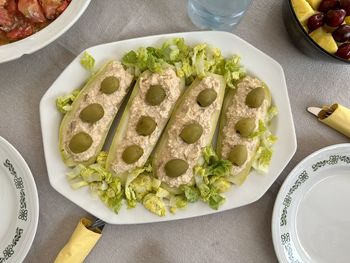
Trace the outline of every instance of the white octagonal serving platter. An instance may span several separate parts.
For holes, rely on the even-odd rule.
[[[248,73],[261,79],[268,85],[271,91],[274,103],[279,110],[279,114],[272,123],[272,131],[278,136],[278,141],[274,147],[274,154],[268,174],[261,175],[253,171],[242,187],[233,186],[229,192],[225,193],[226,201],[218,211],[212,209],[204,203],[199,202],[189,205],[185,210],[178,210],[176,214],[167,214],[164,218],[152,214],[140,205],[133,209],[126,209],[125,205],[118,214],[113,213],[99,200],[92,199],[88,188],[73,190],[66,179],[65,175],[69,169],[63,164],[58,148],[58,132],[62,115],[56,110],[55,101],[58,96],[69,93],[74,89],[80,86],[89,77],[89,73],[80,65],[80,55],[69,65],[51,86],[43,97],[40,104],[40,114],[44,149],[49,179],[52,187],[64,196],[93,215],[111,224],[130,224],[156,222],[194,217],[218,212],[246,205],[259,199],[268,189],[277,178],[293,156],[296,150],[296,138],[283,68],[273,59],[240,38],[230,33],[214,31],[202,31],[151,36],[105,44],[89,48],[85,50],[94,57],[98,68],[111,59],[119,60],[126,52],[144,46],[158,46],[167,39],[183,37],[188,44],[207,43],[220,48],[224,56],[236,54],[240,55],[242,65],[247,69]]]

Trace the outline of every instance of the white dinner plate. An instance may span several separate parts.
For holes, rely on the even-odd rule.
[[[128,51],[144,46],[157,46],[169,38],[183,37],[188,44],[193,44],[205,42],[220,48],[224,56],[239,54],[242,58],[242,63],[247,69],[249,73],[265,81],[271,90],[274,104],[279,108],[279,114],[272,123],[272,129],[279,139],[274,148],[274,154],[269,172],[265,175],[260,175],[253,171],[242,187],[233,186],[231,190],[225,194],[227,200],[218,211],[212,209],[206,204],[199,202],[189,205],[185,210],[179,210],[174,215],[169,213],[164,217],[159,217],[151,213],[140,205],[134,209],[128,209],[124,206],[118,215],[109,210],[101,201],[92,199],[87,188],[80,189],[75,191],[70,187],[65,175],[69,170],[64,164],[58,151],[58,131],[62,116],[55,107],[55,101],[57,97],[70,92],[81,85],[89,77],[89,73],[80,66],[80,55],[68,66],[48,90],[41,100],[40,107],[40,113],[44,150],[50,183],[57,191],[92,214],[111,224],[126,224],[155,222],[186,218],[214,213],[249,204],[257,200],[264,194],[279,175],[296,151],[296,139],[289,101],[285,79],[282,67],[274,60],[237,36],[226,32],[206,31],[201,32],[194,32],[159,35],[121,41],[92,47],[86,50],[96,59],[98,68],[109,60],[114,59],[120,59]]]
[[[46,27],[38,32],[28,37],[18,41],[8,44],[4,45],[0,45],[0,63],[10,61],[18,58],[26,54],[30,54],[44,47],[49,44],[55,40],[69,29],[79,18],[84,12],[89,4],[91,0],[73,0],[62,14],[50,24]]]
[[[350,263],[350,148],[350,144],[339,144],[324,148],[308,156],[295,167],[283,184],[277,197],[273,213],[272,225],[273,243],[280,263],[330,263]]]
[[[39,204],[36,186],[30,170],[27,164],[15,148],[11,144],[1,137],[0,138],[0,208],[1,213],[0,220],[0,263],[15,262],[22,262],[27,254],[33,241],[37,228],[39,212]]]

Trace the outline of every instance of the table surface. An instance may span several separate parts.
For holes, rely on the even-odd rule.
[[[309,106],[338,102],[349,106],[350,90],[347,86],[350,72],[346,66],[312,60],[304,55],[292,45],[284,27],[281,14],[281,0],[254,1],[242,21],[235,29],[235,33],[278,61],[284,69],[297,133],[298,149],[294,157],[277,181],[259,201],[244,207],[212,215],[178,221],[141,225],[124,226],[106,225],[102,238],[88,257],[85,262],[163,262],[277,262],[273,247],[271,232],[271,218],[274,201],[280,185],[294,166],[306,156],[316,150],[328,145],[339,143],[348,142],[346,138],[318,122],[304,110]],[[39,103],[42,96],[62,71],[81,51],[90,46],[103,43],[156,34],[197,30],[186,15],[186,0],[177,1],[169,0],[157,1],[153,0],[105,0],[92,2],[82,17],[67,33],[45,48],[31,55],[25,56],[18,60],[0,65],[0,135],[9,141],[19,150],[30,166],[37,185],[40,205],[40,213],[38,229],[34,242],[25,262],[52,262],[59,251],[68,239],[80,218],[88,214],[52,189],[49,183],[44,159],[39,117]]]

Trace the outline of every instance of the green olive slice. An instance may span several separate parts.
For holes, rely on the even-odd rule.
[[[136,130],[139,135],[146,136],[152,134],[155,129],[157,125],[154,119],[148,116],[142,116],[139,120],[136,126]]]
[[[120,86],[120,82],[118,78],[114,76],[111,76],[107,77],[101,82],[100,89],[104,94],[111,94],[118,90],[119,86]]]
[[[203,128],[202,127],[198,122],[196,122],[189,124],[185,125],[180,134],[180,136],[186,143],[191,144],[192,144],[199,140],[203,132]]]
[[[253,133],[256,127],[255,120],[252,118],[243,118],[237,122],[235,126],[235,131],[243,137],[247,137]]]
[[[244,164],[246,162],[248,155],[248,154],[246,146],[242,145],[235,145],[232,149],[229,154],[228,159],[232,164],[236,166],[240,166]]]
[[[216,100],[217,96],[217,92],[213,89],[209,89],[209,88],[200,92],[197,97],[197,103],[202,107],[207,107],[213,103]]]
[[[78,154],[76,153],[80,153],[84,152],[89,149],[93,142],[93,141],[90,135],[84,132],[79,132],[72,137],[69,143],[69,147],[72,152]]]
[[[166,95],[165,91],[162,87],[161,85],[152,85],[148,90],[146,94],[146,102],[152,106],[160,105],[163,100],[164,100]]]
[[[98,103],[94,103],[87,106],[80,112],[79,116],[80,118],[83,122],[92,123],[96,122],[101,119],[104,115],[104,111],[103,107],[99,104]]]
[[[265,94],[266,95],[263,87],[259,87],[250,91],[246,97],[245,104],[246,102],[246,105],[252,108],[259,108],[262,104],[265,98]]]
[[[122,154],[122,158],[125,163],[130,164],[134,163],[139,160],[139,159],[143,154],[144,152],[142,148],[137,145],[131,145],[126,148]]]
[[[187,170],[189,166],[187,162],[181,159],[172,159],[166,163],[164,168],[167,176],[173,178],[178,177],[185,173]]]

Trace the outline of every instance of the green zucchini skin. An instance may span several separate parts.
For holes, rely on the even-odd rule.
[[[254,146],[249,155],[247,160],[241,167],[238,172],[235,172],[235,167],[232,168],[230,177],[228,178],[230,182],[241,186],[249,175],[256,152],[260,144],[259,138],[241,138],[238,134],[239,138],[235,141],[232,141],[227,138],[224,130],[227,125],[232,125],[233,128],[235,124],[230,123],[230,121],[227,116],[231,107],[237,108],[237,104],[233,105],[235,101],[239,101],[240,105],[244,105],[243,108],[248,109],[248,105],[245,105],[245,101],[246,97],[239,97],[239,90],[241,87],[238,83],[237,89],[229,89],[225,97],[220,118],[219,131],[217,141],[216,151],[219,157],[226,160],[227,156],[224,156],[223,149],[226,145],[235,146],[233,145],[241,144],[246,145],[250,144]],[[263,113],[265,116],[268,110],[271,105],[271,94],[267,86],[262,82],[260,82],[265,92],[265,98],[262,106],[258,107]],[[252,117],[252,114],[247,113],[243,113],[240,117]],[[231,133],[236,134],[235,128],[229,130]],[[253,80],[250,76],[243,80]],[[255,116],[256,124],[260,120]],[[242,140],[239,142],[238,144],[238,140]],[[262,120],[265,122],[265,119]]]
[[[167,184],[171,187],[178,187],[183,184],[189,184],[193,179],[193,170],[194,166],[203,164],[202,151],[204,147],[211,145],[213,139],[220,114],[220,110],[223,102],[226,84],[222,76],[214,74],[209,74],[203,79],[198,79],[194,80],[190,87],[188,87],[177,103],[174,111],[155,151],[152,161],[153,171],[154,175],[160,179],[163,183]],[[208,120],[204,120],[210,125],[203,127],[204,131],[201,138],[193,144],[187,144],[183,142],[179,136],[178,136],[182,128],[178,126],[178,121],[182,118],[186,105],[190,105],[188,111],[191,112],[191,110],[196,111],[200,114],[206,110],[209,115]],[[209,78],[218,84],[216,101],[208,109],[200,107],[196,101],[197,96],[200,92],[197,87],[208,78]],[[190,165],[186,173],[176,178],[176,182],[169,182],[170,177],[165,176],[164,165],[168,160],[178,158],[188,161],[194,165]],[[185,152],[192,149],[191,147],[198,147],[200,150],[193,154],[192,158],[188,159]],[[198,119],[192,119],[188,122],[197,121],[201,123]]]
[[[123,100],[127,94],[133,80],[133,76],[129,73],[125,71],[120,62],[116,61],[110,61],[91,77],[82,89],[72,105],[72,109],[64,115],[59,130],[59,148],[63,161],[69,168],[78,165],[78,164],[89,165],[95,162],[97,156],[102,149],[109,130]],[[85,132],[91,136],[93,143],[89,149],[81,153],[73,153],[69,147],[69,139],[75,134],[82,131]],[[101,119],[94,123],[84,123],[79,117],[80,112],[88,105],[97,102],[104,108],[104,115]],[[109,76],[113,76],[120,79],[119,89],[111,95],[103,94],[100,90],[100,85],[104,78]],[[96,134],[92,134],[94,130]]]
[[[111,145],[107,159],[107,168],[112,171],[114,175],[119,176],[124,183],[127,176],[135,168],[144,166],[157,143],[169,119],[178,99],[183,92],[185,85],[184,79],[177,77],[175,72],[172,68],[168,68],[162,73],[153,73],[149,71],[143,72],[137,81],[119,123]],[[145,80],[150,81],[155,78],[159,78],[159,84],[164,80],[160,79],[167,77],[171,77],[176,85],[172,86],[163,86],[167,95],[176,93],[176,95],[171,95],[174,100],[170,105],[168,101],[168,97],[166,97],[160,105],[154,106],[149,105],[145,100],[145,95],[147,91],[145,90],[141,90],[140,82]],[[146,115],[153,118],[157,121],[157,126],[153,133],[147,136],[143,136],[136,133],[136,124],[140,117]],[[145,152],[139,160],[132,164],[125,164],[121,157],[123,151],[130,143],[134,143],[140,146]],[[165,111],[167,116],[160,117],[160,115],[154,111],[160,112],[165,107],[163,103],[167,103],[168,111]],[[142,86],[146,89],[148,84]]]

